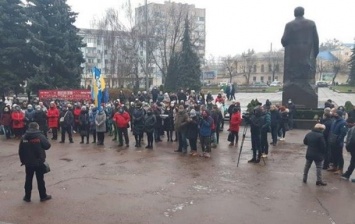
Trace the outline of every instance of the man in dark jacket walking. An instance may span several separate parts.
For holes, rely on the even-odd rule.
[[[306,163],[304,169],[303,182],[306,183],[308,177],[308,173],[313,161],[315,162],[316,166],[317,179],[316,184],[318,186],[324,186],[328,185],[322,180],[322,166],[326,151],[326,143],[322,132],[324,131],[326,125],[320,124],[319,123],[315,125],[314,129],[305,136],[304,141],[303,141],[306,146],[307,144]]]
[[[45,167],[44,164],[46,157],[45,149],[46,151],[52,146],[49,142],[39,129],[39,125],[35,122],[29,123],[29,128],[24,135],[21,140],[19,147],[19,154],[21,165],[25,165],[26,171],[25,194],[23,200],[27,202],[31,202],[32,181],[35,172],[36,174],[37,184],[40,197],[40,201],[50,200],[52,196],[47,195],[45,186],[44,177],[44,171]]]

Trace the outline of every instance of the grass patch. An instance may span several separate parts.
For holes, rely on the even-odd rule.
[[[332,90],[333,89],[339,92],[344,93],[355,93],[355,86],[332,86]]]

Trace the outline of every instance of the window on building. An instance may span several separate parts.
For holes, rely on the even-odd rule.
[[[272,72],[272,65],[270,64],[268,65],[269,69],[269,72]]]
[[[97,59],[97,63],[101,63],[101,59]]]
[[[104,50],[104,54],[107,55],[107,50]]]
[[[256,73],[257,71],[257,65],[254,65],[253,68],[253,72]]]
[[[264,76],[261,76],[260,79],[261,82],[264,82]]]
[[[271,82],[271,76],[268,76],[268,81]]]
[[[92,38],[88,38],[87,41],[87,43],[94,43],[94,39]]]
[[[277,64],[275,68],[275,71],[278,72],[279,72],[279,64]]]
[[[101,38],[97,38],[97,45],[101,45]]]
[[[253,82],[257,81],[256,80],[256,76],[253,76]]]
[[[265,72],[264,69],[264,64],[262,64],[261,67],[261,71],[262,73]]]
[[[198,17],[198,21],[205,21],[205,17]]]
[[[105,64],[108,64],[108,59],[106,59],[104,60]]]
[[[93,59],[86,59],[89,61],[87,62],[91,64],[92,62],[93,64]]]
[[[275,76],[275,80],[278,80],[278,76]]]

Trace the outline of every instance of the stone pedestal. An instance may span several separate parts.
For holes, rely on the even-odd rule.
[[[282,101],[282,105],[287,105],[289,99],[293,100],[292,101],[296,106],[298,108],[314,109],[318,108],[318,94],[316,93],[316,89],[310,84],[306,82],[288,82],[284,84],[283,89]]]

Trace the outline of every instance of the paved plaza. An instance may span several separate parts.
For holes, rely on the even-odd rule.
[[[332,173],[324,172],[324,179],[329,185],[322,187],[316,186],[315,167],[311,167],[308,183],[302,184],[302,172],[305,161],[305,147],[302,143],[306,130],[292,130],[287,132],[285,141],[279,142],[277,146],[271,146],[269,158],[259,164],[248,164],[247,160],[251,158],[250,132],[248,131],[243,146],[239,168],[236,164],[241,144],[237,147],[228,147],[226,130],[222,132],[219,146],[213,150],[211,159],[178,154],[173,152],[177,144],[164,141],[155,145],[153,150],[134,148],[132,141],[129,148],[118,148],[117,143],[106,137],[104,147],[93,145],[79,145],[79,135],[75,135],[74,144],[53,142],[52,147],[47,154],[47,159],[51,166],[52,171],[45,175],[47,190],[54,198],[48,202],[40,202],[35,180],[31,203],[22,202],[25,174],[18,157],[18,140],[5,141],[1,135],[0,142],[0,222],[22,224],[54,224],[73,223],[78,224],[111,223],[142,223],[146,224],[169,223],[244,224],[286,223],[291,224],[307,223],[316,224],[355,224],[355,184],[341,179]],[[262,94],[255,96],[263,100],[268,98],[272,101],[279,99],[280,95],[276,93],[262,97]],[[344,152],[346,168],[349,164],[350,156]],[[334,99],[338,103],[334,94],[321,97]],[[244,127],[240,131],[241,138]],[[326,89],[324,95],[328,93]]]

